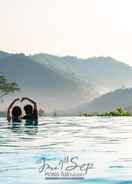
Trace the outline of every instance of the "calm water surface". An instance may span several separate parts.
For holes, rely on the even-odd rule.
[[[132,118],[120,117],[121,118],[83,117],[44,117],[40,118],[39,127],[25,127],[23,126],[15,128],[8,127],[4,118],[0,118],[0,184],[37,184],[60,183],[65,184],[69,183],[74,184],[74,183],[103,184],[132,184]],[[78,156],[81,161],[93,163],[93,169],[88,170],[87,177],[83,180],[45,180],[43,174],[39,172],[41,158],[45,157],[50,159],[51,157],[57,159],[58,159],[66,155],[71,156]]]

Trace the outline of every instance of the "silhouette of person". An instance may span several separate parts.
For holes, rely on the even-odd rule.
[[[22,102],[26,100],[28,100],[31,104],[32,102],[33,106],[29,104],[28,104],[25,106],[24,107],[25,115],[23,116],[23,120],[24,118],[26,122],[25,125],[36,125],[34,126],[38,125],[38,116],[37,103],[31,99],[26,97],[23,97],[21,101]]]
[[[21,99],[17,98],[16,99],[15,98],[9,106],[7,112],[7,121],[10,123],[12,120],[12,124],[20,124],[22,116],[22,111],[20,107],[18,106],[14,106],[13,108],[13,106],[15,103],[16,102],[20,100]],[[12,112],[11,110],[12,108]]]

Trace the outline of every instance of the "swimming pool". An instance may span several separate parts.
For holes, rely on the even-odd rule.
[[[107,118],[99,117],[43,117],[39,119],[39,127],[24,127],[24,126],[12,128],[7,126],[5,118],[0,118],[0,184],[24,184],[65,183],[71,183],[106,184],[128,184],[132,183],[132,118],[130,117]],[[42,157],[54,163],[54,161],[58,162],[67,157],[71,158],[78,157],[79,164],[88,163],[92,163],[94,167],[90,168],[84,178],[77,179],[73,178],[65,178],[45,179],[44,172],[39,172],[42,165]]]

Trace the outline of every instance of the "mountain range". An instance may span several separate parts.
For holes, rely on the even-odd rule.
[[[32,98],[36,100],[40,105],[43,108],[47,111],[64,110],[70,109],[76,107],[83,107],[83,103],[85,107],[85,105],[94,102],[96,105],[93,105],[93,110],[96,111],[97,105],[93,100],[97,100],[99,98],[104,98],[104,94],[121,88],[132,88],[132,67],[128,65],[118,61],[110,57],[96,57],[85,59],[74,57],[69,56],[61,57],[56,56],[47,54],[38,54],[27,56],[22,53],[20,54],[14,54],[0,51],[0,74],[2,74],[6,77],[11,81],[17,82],[21,90],[20,92],[9,96],[5,99],[1,107],[7,107],[10,101],[16,96],[27,96]],[[89,108],[85,108],[90,112]],[[101,110],[103,111],[103,106]]]
[[[23,54],[12,54],[14,55],[1,56],[0,63],[0,74],[4,75],[5,76],[11,81],[12,81],[16,82],[19,86],[21,90],[20,92],[13,95],[10,95],[10,98],[14,98],[14,95],[21,96],[27,96],[32,98],[36,100],[40,103],[42,107],[46,107],[46,110],[50,109],[56,108],[56,106],[62,108],[66,106],[73,105],[70,103],[76,103],[76,102],[79,96],[81,101],[81,89],[79,84],[78,86],[78,81],[73,78],[71,78],[67,75],[63,75],[60,73],[53,71],[55,70],[49,69],[46,65],[42,65],[33,61],[30,57],[26,56]],[[72,98],[73,102],[70,102]]]
[[[116,89],[117,89],[123,86],[128,87],[132,87],[132,82],[131,84],[132,78],[132,67],[126,64],[114,59],[110,57],[94,57],[86,59],[83,59],[75,57],[68,56],[64,57],[59,57],[46,54],[38,54],[31,56],[33,59],[39,63],[46,65],[48,67],[60,72],[64,72],[68,73],[73,76],[74,76],[84,84],[89,86],[93,88],[94,89],[99,89],[94,91],[98,92],[96,91],[100,91],[100,94]]]

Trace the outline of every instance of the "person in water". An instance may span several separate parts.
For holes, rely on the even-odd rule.
[[[16,102],[20,100],[21,99],[17,98],[15,99],[14,99],[10,105],[9,105],[7,113],[7,119],[9,123],[12,121],[12,123],[15,122],[21,122],[22,115],[22,111],[20,107],[18,106],[14,106],[13,108],[13,106]],[[12,112],[11,110],[12,108]]]
[[[38,125],[38,116],[37,103],[31,99],[26,97],[23,97],[21,101],[22,102],[26,100],[28,100],[31,104],[32,102],[33,106],[29,104],[25,106],[24,105],[25,116],[24,114],[23,119],[27,120],[26,121],[26,125]]]

